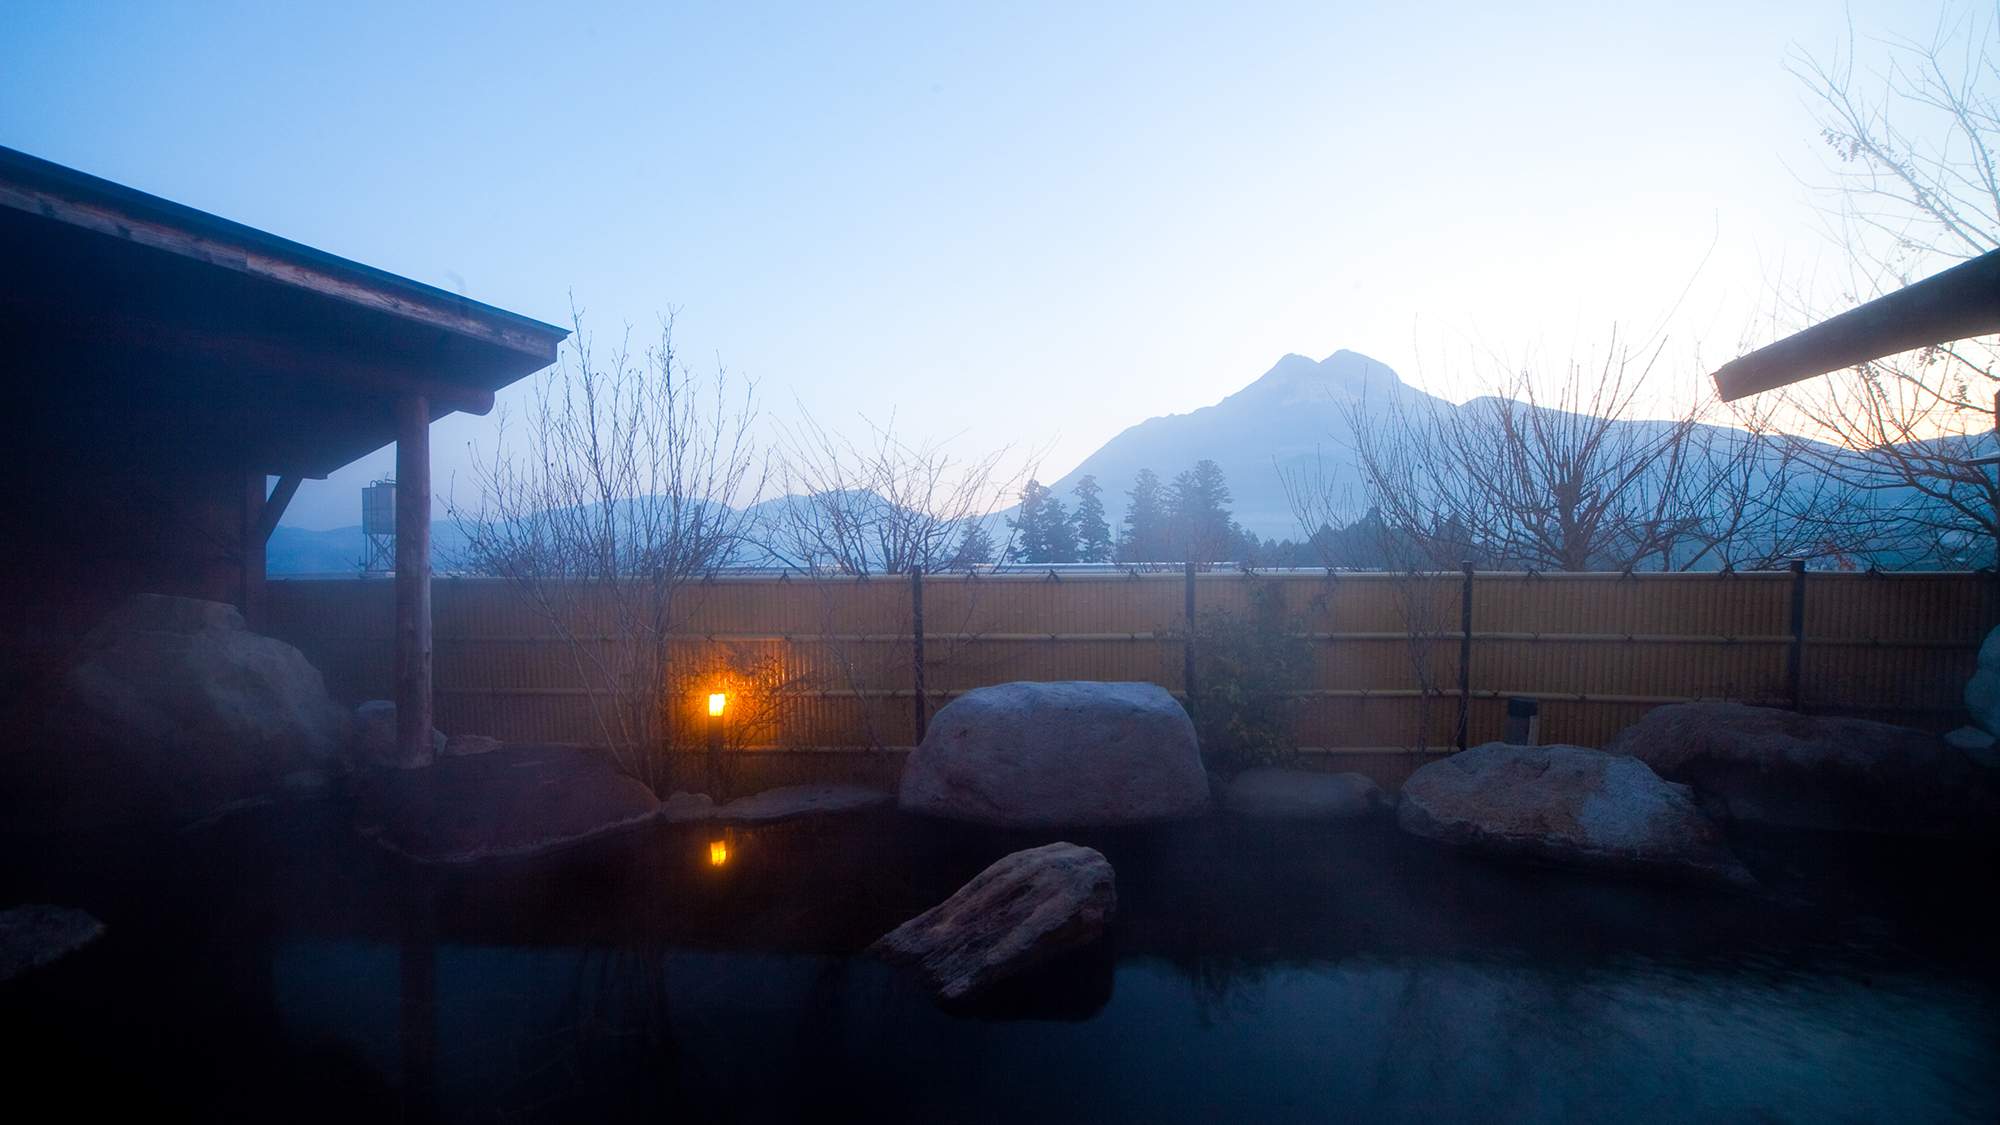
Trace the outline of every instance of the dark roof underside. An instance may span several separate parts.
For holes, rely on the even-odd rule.
[[[435,418],[456,410],[490,410],[493,391],[552,363],[564,331],[9,150],[0,151],[0,378],[15,399],[7,411],[8,455],[187,464],[318,477],[394,440],[393,403],[402,394],[427,394]]]

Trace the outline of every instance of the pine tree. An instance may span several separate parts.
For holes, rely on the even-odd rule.
[[[1168,515],[1164,485],[1151,469],[1142,469],[1135,479],[1134,489],[1126,495],[1132,499],[1125,516],[1116,554],[1117,561],[1124,563],[1173,561],[1167,548]]]
[[[1093,475],[1084,475],[1072,491],[1079,498],[1072,521],[1075,535],[1077,561],[1096,563],[1110,562],[1113,556],[1113,544],[1101,497],[1101,489]]]
[[[953,571],[969,570],[975,566],[992,562],[994,557],[994,545],[984,526],[984,521],[976,517],[966,519],[963,537],[949,567]]]
[[[1214,461],[1205,459],[1175,478],[1168,504],[1176,544],[1181,558],[1204,564],[1218,562],[1243,552],[1245,535],[1224,506],[1232,500],[1221,470]]]
[[[1045,503],[1047,558],[1039,561],[1058,563],[1078,562],[1077,545],[1072,519],[1059,501],[1050,496]]]
[[[1016,546],[1008,553],[1011,560],[1026,563],[1051,563],[1076,561],[1076,545],[1068,514],[1047,487],[1031,479],[1022,493],[1019,517],[1008,522],[1016,533]]]

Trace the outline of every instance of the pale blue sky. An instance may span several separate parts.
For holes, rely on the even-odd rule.
[[[571,292],[601,336],[676,307],[683,355],[759,379],[767,411],[788,415],[796,398],[828,425],[859,431],[862,414],[973,453],[1006,444],[1047,448],[1041,478],[1053,480],[1126,425],[1215,402],[1286,354],[1360,350],[1454,398],[1480,392],[1465,351],[1560,354],[1601,344],[1613,323],[1653,330],[1694,281],[1668,328],[1687,381],[1733,353],[1771,274],[1822,252],[1801,174],[1820,158],[1787,51],[1830,56],[1852,22],[1866,63],[1873,35],[1930,36],[1938,4],[1794,2],[1315,4],[705,5],[574,3],[132,4],[14,0],[0,6],[0,143],[423,281],[550,322],[566,323]],[[313,528],[358,523],[358,484],[388,469],[386,452],[300,494],[286,522]],[[438,428],[439,473],[450,475],[467,440],[491,440],[490,420],[458,420]]]

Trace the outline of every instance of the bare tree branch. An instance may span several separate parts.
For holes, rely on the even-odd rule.
[[[2000,25],[1992,14],[1946,9],[1929,40],[1886,40],[1884,64],[1873,73],[1857,73],[1853,39],[1827,62],[1799,53],[1790,61],[1834,157],[1811,185],[1825,196],[1823,229],[1847,277],[1835,298],[1819,297],[1799,280],[1780,281],[1772,328],[1785,332],[1908,284],[1940,266],[2000,248],[2000,69],[1993,52]],[[2000,489],[1990,468],[1965,463],[1992,450],[1996,340],[1984,338],[1952,342],[1889,358],[1789,388],[1781,398],[1796,431],[1791,453],[1857,502],[1829,522],[1837,537],[1861,542],[1857,556],[1885,566],[1993,566]]]
[[[675,359],[671,318],[662,319],[660,342],[640,356],[631,352],[628,329],[615,350],[600,359],[579,312],[572,311],[576,331],[558,366],[537,383],[518,445],[508,442],[508,418],[490,456],[477,462],[474,473],[481,492],[476,508],[447,507],[469,535],[460,565],[469,572],[509,577],[567,646],[578,683],[586,692],[605,742],[634,776],[657,786],[666,770],[673,711],[659,696],[667,680],[667,638],[688,613],[683,596],[688,584],[735,560],[746,545],[750,529],[742,504],[762,490],[764,470],[751,433],[757,414],[753,385],[719,370],[713,377],[699,377]]]

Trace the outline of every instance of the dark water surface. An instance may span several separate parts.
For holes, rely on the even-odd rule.
[[[857,952],[1007,852],[1051,837],[978,831],[882,814],[733,831],[663,826],[547,858],[425,874],[351,837],[337,806],[261,810],[190,833],[15,837],[0,842],[0,906],[40,900],[89,909],[110,926],[105,939],[56,968],[0,986],[6,1065],[17,1089],[59,1082],[69,1111],[190,1108],[212,1119],[520,1121],[998,1121],[1991,1122],[2000,1117],[2000,983],[1985,917],[1995,856],[1954,846],[1772,832],[1736,840],[1764,886],[1754,894],[1716,893],[1485,863],[1402,837],[1387,821],[1300,828],[1217,819],[1145,831],[1067,834],[1104,851],[1118,870],[1120,909],[1106,943],[969,1011],[941,1011],[914,979]]]

